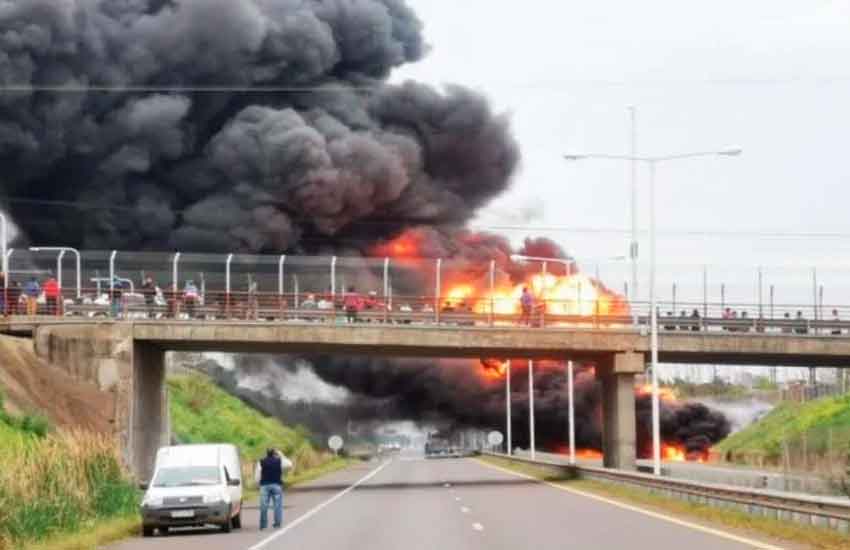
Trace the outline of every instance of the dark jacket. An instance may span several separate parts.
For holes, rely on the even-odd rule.
[[[260,461],[261,473],[260,486],[271,485],[283,485],[282,477],[283,477],[282,461],[276,456],[268,457],[268,456]]]

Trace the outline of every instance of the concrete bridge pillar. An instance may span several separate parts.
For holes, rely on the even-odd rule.
[[[603,467],[630,470],[636,470],[636,426],[635,403],[635,375],[644,371],[644,358],[642,354],[634,353],[621,353],[612,356],[596,368],[601,379],[603,396]]]
[[[75,324],[38,327],[34,335],[35,353],[54,368],[61,369],[79,380],[97,385],[104,394],[111,394],[114,404],[113,414],[110,420],[121,449],[125,464],[138,479],[147,480],[150,476],[158,447],[169,443],[169,419],[165,380],[165,351],[152,344],[134,340],[131,325],[118,323]]]
[[[141,480],[149,480],[153,473],[153,466],[158,448],[169,444],[169,414],[165,378],[165,351],[153,345],[133,342],[133,387],[134,395],[131,405],[131,420],[128,455],[133,472]]]

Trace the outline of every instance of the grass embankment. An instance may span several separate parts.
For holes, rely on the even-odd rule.
[[[733,534],[750,538],[781,541],[773,544],[781,547],[787,543],[819,550],[846,550],[850,545],[850,537],[828,529],[750,515],[736,510],[720,509],[661,496],[642,489],[589,480],[553,479],[547,471],[530,465],[512,463],[506,460],[492,457],[481,457],[481,461],[538,479],[580,494],[594,495],[652,512],[685,520],[708,527],[730,529]]]
[[[284,426],[276,419],[266,416],[224,391],[203,375],[188,375],[169,379],[169,385],[172,428],[176,439],[183,443],[211,443],[222,442],[235,444],[239,447],[243,460],[243,476],[249,489],[253,486],[253,466],[256,460],[263,457],[267,448],[272,447],[282,450],[295,464],[295,469],[288,474],[286,484],[302,483],[343,467],[349,462],[336,458],[330,453],[318,451],[313,445],[306,430]]]
[[[824,455],[828,453],[846,453],[850,444],[850,395],[828,397],[805,403],[783,402],[758,422],[730,436],[715,446],[715,450],[734,461],[747,461],[748,457],[760,456],[770,462],[781,464],[783,454],[787,448],[798,449],[804,446],[808,454]]]
[[[108,522],[115,530],[117,523],[129,524],[137,511],[137,492],[125,476],[116,444],[112,439],[81,432],[67,432],[47,434],[47,422],[36,416],[13,417],[3,411],[0,401],[0,550],[16,550],[66,533],[87,532],[93,543],[103,543],[110,535],[95,527]],[[74,548],[65,544],[60,548]]]
[[[0,550],[93,550],[105,544],[137,533],[139,529],[138,503],[139,493],[122,469],[117,444],[113,439],[80,432],[49,434],[47,423],[38,416],[14,417],[0,412]],[[297,465],[286,481],[290,484],[305,482],[345,466],[348,462],[315,450],[304,430],[285,427],[276,420],[265,416],[228,394],[200,375],[169,379],[171,404],[172,428],[178,440],[184,443],[205,443],[226,442],[236,444],[241,450],[247,484],[246,499],[254,496],[252,464],[270,446],[282,449]]]

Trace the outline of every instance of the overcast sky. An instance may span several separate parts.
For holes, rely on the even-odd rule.
[[[409,0],[424,21],[432,51],[425,61],[398,71],[395,80],[410,78],[435,84],[462,83],[487,94],[498,110],[509,113],[525,158],[511,193],[492,204],[479,220],[484,225],[525,224],[599,230],[629,228],[629,167],[625,163],[595,160],[569,164],[560,157],[564,152],[629,152],[629,105],[638,107],[638,152],[651,155],[741,147],[743,157],[680,161],[658,167],[658,231],[743,232],[739,237],[660,236],[659,262],[671,264],[726,266],[710,268],[712,282],[736,278],[740,294],[752,293],[755,265],[795,265],[792,281],[790,271],[770,270],[767,284],[794,285],[794,300],[811,295],[810,265],[818,265],[828,294],[850,294],[850,238],[756,238],[754,232],[850,234],[850,162],[850,0],[719,0],[701,3],[666,0],[623,1],[527,0],[522,2],[483,0]],[[627,254],[628,237],[620,233],[548,231],[584,261]],[[648,229],[647,172],[640,171],[640,228]],[[611,285],[625,279],[625,266],[602,264]],[[692,267],[681,286],[701,287],[701,268]],[[647,238],[641,238],[643,259],[648,259]]]

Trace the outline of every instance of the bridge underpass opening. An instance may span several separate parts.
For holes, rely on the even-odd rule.
[[[506,359],[380,357],[361,355],[190,354],[177,352],[170,354],[167,363],[202,371],[228,391],[289,425],[305,425],[316,437],[316,443],[322,446],[330,435],[339,434],[357,444],[375,443],[386,426],[411,425],[422,439],[430,433],[471,450],[485,448],[485,433],[494,430],[506,433]],[[611,357],[609,361],[579,363],[576,374],[576,443],[580,456],[602,457],[607,467],[634,469],[635,459],[651,457],[650,396],[641,383],[636,384],[635,373],[624,371],[642,369],[642,356],[630,356],[631,362]],[[543,452],[566,453],[568,438],[568,403],[565,361],[533,360],[536,450]],[[709,445],[724,434],[725,418],[704,407],[664,401],[665,457],[702,458]],[[528,450],[531,438],[529,416],[528,359],[513,358],[511,373],[512,448]],[[138,397],[140,410],[161,410],[161,394],[153,388],[159,375],[145,374],[148,386]],[[155,442],[157,438],[150,427],[136,426],[136,441]],[[154,446],[144,445],[136,453],[139,471],[144,471],[145,456]],[[158,347],[136,357],[158,360]],[[144,370],[158,371],[148,363]]]

